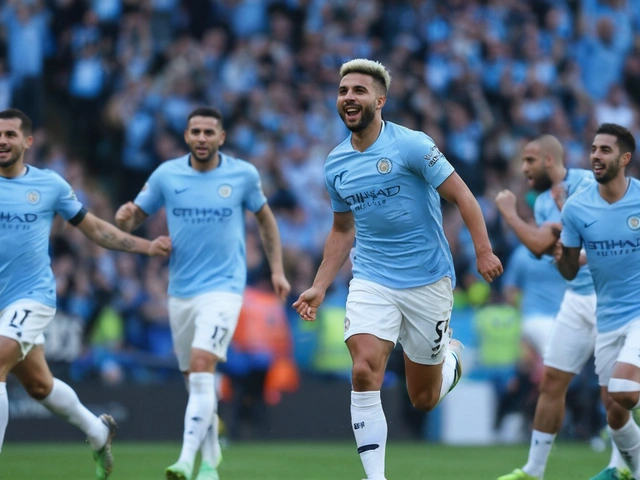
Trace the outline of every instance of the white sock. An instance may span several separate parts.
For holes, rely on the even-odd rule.
[[[201,456],[201,460],[217,468],[221,460],[221,447],[219,441],[219,419],[217,413],[217,395],[214,398],[214,407],[212,421],[203,440],[200,448]],[[188,380],[184,382],[188,393],[190,390]],[[215,389],[215,373],[214,375],[214,391]]]
[[[80,401],[76,393],[69,385],[58,379],[54,378],[53,383],[53,388],[47,397],[39,402],[41,404],[53,413],[77,427],[87,435],[87,439],[93,449],[98,450],[105,445],[109,432],[108,427],[96,416],[87,409]]]
[[[457,375],[456,370],[457,360],[455,354],[451,350],[447,350],[443,364],[442,371],[442,382],[440,392],[439,401],[441,401],[448,393],[455,380]]]
[[[212,420],[211,424],[207,430],[200,449],[202,457],[202,461],[208,463],[214,467],[217,467],[220,462],[221,453],[221,449],[219,441],[219,428],[218,430],[219,421],[217,413],[217,401],[215,401]]]
[[[630,470],[633,476],[637,479],[640,474],[640,429],[631,416],[628,422],[621,428],[617,430],[611,429],[612,438],[620,453],[625,463]]]
[[[533,430],[529,452],[528,461],[522,470],[528,474],[537,477],[542,478],[545,472],[546,466],[556,435],[535,430]]]
[[[2,449],[6,428],[8,423],[9,410],[8,409],[8,398],[6,388],[6,382],[0,382],[0,452]]]
[[[612,440],[611,445],[611,454],[610,461],[607,468],[615,468],[622,469],[626,467],[626,465],[615,443]],[[607,424],[607,428],[609,432],[610,437],[612,437],[612,429]]]
[[[194,462],[197,452],[200,448],[203,440],[211,423],[215,401],[214,378],[212,373],[197,372],[189,374],[189,398],[185,413],[183,443],[179,461]]]
[[[351,391],[351,420],[359,455],[368,479],[384,480],[386,440],[387,436],[387,425],[381,402],[379,391],[357,392]]]

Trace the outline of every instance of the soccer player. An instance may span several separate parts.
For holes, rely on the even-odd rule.
[[[640,302],[638,295],[640,288],[640,181],[625,176],[625,168],[630,162],[636,147],[633,135],[625,128],[616,124],[604,123],[597,129],[591,148],[590,160],[596,182],[568,199],[562,211],[562,231],[556,254],[558,268],[563,276],[571,281],[580,271],[580,250],[584,248],[595,287],[597,299],[597,333],[595,351],[595,364],[612,438],[634,478],[640,478],[640,431],[629,411],[640,408]]]
[[[234,158],[219,151],[225,140],[222,114],[217,109],[202,107],[190,112],[184,138],[190,150],[188,155],[162,163],[152,174],[133,203],[129,201],[116,211],[116,224],[125,231],[133,231],[149,216],[164,206],[174,250],[170,260],[169,299],[169,313],[174,345],[180,369],[188,380],[189,400],[186,408],[182,451],[178,461],[166,469],[166,479],[191,480],[196,452],[201,449],[203,457],[196,480],[218,480],[217,468],[221,458],[218,440],[217,401],[214,386],[214,373],[217,362],[225,360],[227,350],[237,324],[246,282],[245,209],[255,214],[264,249],[271,269],[271,280],[276,294],[284,300],[291,288],[284,274],[280,237],[276,221],[263,193],[258,170],[248,162]]]
[[[592,354],[595,342],[596,302],[593,284],[588,268],[583,264],[574,280],[569,282],[558,313],[553,322],[524,325],[525,332],[529,337],[544,336],[549,337],[543,355],[544,368],[534,418],[528,461],[522,468],[502,476],[497,480],[534,480],[543,478],[551,448],[562,425],[565,411],[565,397],[572,378],[579,373]],[[508,190],[503,190],[496,196],[496,203],[503,218],[522,242],[537,258],[552,252],[558,238],[558,233],[552,225],[560,220],[562,199],[557,196],[571,195],[593,182],[593,173],[584,169],[567,169],[564,164],[564,150],[559,140],[551,135],[544,135],[525,145],[522,155],[522,171],[532,188],[539,193],[534,205],[534,214],[537,226],[527,223],[517,214],[515,194]],[[604,480],[614,478],[625,465],[616,449],[612,449],[612,455],[608,466],[591,480]],[[552,188],[561,194],[552,195]]]
[[[355,255],[346,308],[345,341],[352,357],[351,419],[358,452],[368,479],[384,479],[387,426],[380,398],[380,391],[387,361],[397,340],[403,345],[408,392],[414,407],[422,411],[431,411],[457,383],[461,373],[459,341],[450,340],[449,322],[453,303],[452,289],[455,279],[451,253],[443,231],[440,195],[457,206],[474,242],[478,272],[489,283],[502,273],[502,265],[492,251],[480,207],[468,188],[429,136],[383,120],[381,115],[392,78],[382,63],[364,59],[354,59],[341,65],[336,110],[352,134],[330,153],[325,163],[325,179],[334,212],[332,229],[325,243],[323,260],[310,289],[303,292],[293,306],[304,320],[313,321],[330,284],[348,257],[355,240]]]
[[[117,427],[111,415],[95,416],[81,404],[75,392],[69,385],[53,377],[45,360],[43,331],[53,319],[56,311],[56,287],[48,253],[50,232],[53,219],[56,213],[76,227],[88,238],[102,247],[116,250],[166,256],[171,251],[171,243],[168,237],[159,237],[152,242],[125,233],[88,212],[77,199],[70,185],[53,171],[39,169],[24,163],[24,153],[33,143],[31,118],[17,109],[0,110],[0,186],[2,193],[0,200],[0,277],[0,450],[8,422],[8,404],[6,381],[9,372],[13,373],[31,396],[49,410],[82,430],[86,435],[93,450],[97,480],[107,479],[112,469],[111,440]]]

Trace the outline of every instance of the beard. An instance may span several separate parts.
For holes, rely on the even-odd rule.
[[[22,151],[18,152],[17,152],[7,160],[5,161],[0,161],[0,168],[9,168],[20,160],[22,153]]]
[[[605,171],[598,176],[594,172],[594,177],[597,182],[601,184],[607,184],[617,176],[620,169],[620,157],[617,160],[606,167]]]
[[[358,133],[362,131],[368,127],[373,120],[375,116],[375,103],[371,103],[373,104],[363,106],[360,119],[357,123],[350,125],[347,122],[346,116],[343,110],[339,110],[339,114],[341,118],[349,130],[354,133]]]
[[[546,172],[536,178],[533,178],[532,184],[533,188],[536,192],[541,193],[546,191],[550,189],[554,185],[547,173]]]
[[[214,156],[216,152],[214,151],[209,151],[207,155],[204,157],[199,157],[196,150],[195,149],[191,149],[191,158],[195,159],[198,163],[206,163],[210,161]]]

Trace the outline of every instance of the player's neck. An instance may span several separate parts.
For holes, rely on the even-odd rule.
[[[22,160],[20,160],[10,166],[5,168],[0,166],[0,177],[6,178],[10,179],[22,176],[26,173],[27,169]]]
[[[609,182],[605,184],[598,184],[598,190],[600,195],[604,200],[610,204],[612,204],[618,201],[624,197],[629,186],[629,180],[623,174],[617,176]]]
[[[379,117],[375,117],[371,123],[363,130],[359,132],[352,132],[351,143],[353,148],[359,152],[363,152],[375,142],[380,134],[382,126],[382,119]]]
[[[218,167],[220,163],[220,155],[218,151],[211,159],[206,162],[201,162],[194,160],[193,155],[190,155],[190,164],[193,169],[197,171],[202,173],[207,172],[214,169]]]

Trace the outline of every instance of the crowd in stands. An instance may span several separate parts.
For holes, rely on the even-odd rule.
[[[57,171],[72,184],[79,199],[98,216],[112,221],[115,207],[135,197],[151,171],[161,162],[187,153],[182,137],[188,113],[199,105],[214,105],[224,113],[227,138],[223,151],[256,164],[280,227],[293,299],[310,284],[333,218],[322,175],[324,158],[348,133],[335,110],[339,66],[356,56],[380,60],[393,76],[383,118],[428,133],[472,189],[483,208],[494,250],[506,265],[518,241],[502,224],[492,199],[500,189],[511,188],[520,198],[521,215],[530,219],[533,195],[520,172],[519,150],[526,141],[542,133],[553,133],[563,142],[569,167],[588,167],[589,146],[597,124],[613,120],[640,136],[640,0],[35,0],[6,0],[0,10],[0,110],[12,106],[22,109],[35,120],[35,145],[28,151],[27,163]],[[103,250],[86,241],[72,226],[55,224],[52,265],[57,280],[60,315],[78,320],[83,344],[71,369],[77,379],[98,375],[106,381],[117,382],[130,378],[145,382],[175,374],[166,307],[167,262]],[[277,350],[294,357],[301,370],[348,370],[350,359],[328,354],[334,346],[327,338],[340,339],[341,319],[318,326],[303,325],[288,303],[282,307],[292,339],[291,345]],[[466,301],[477,296],[473,246],[456,210],[444,203],[444,222],[457,268],[459,309],[504,302],[499,281],[477,301]],[[255,226],[249,226],[247,248],[250,288],[263,289],[266,265]],[[330,309],[343,307],[350,272],[346,265],[326,302],[328,319],[341,317]],[[150,219],[139,233],[151,238],[167,230],[162,214]],[[460,315],[459,326],[454,312],[453,325],[463,331],[466,315]]]

